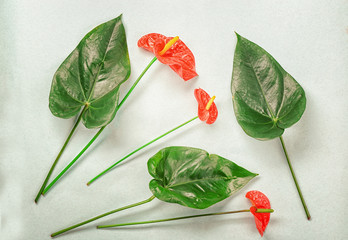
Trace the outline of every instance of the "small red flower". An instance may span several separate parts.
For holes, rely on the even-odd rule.
[[[195,60],[193,55],[189,48],[179,39],[174,45],[163,54],[161,52],[165,46],[173,37],[167,37],[163,35],[156,33],[151,33],[141,37],[138,41],[138,46],[154,53],[158,60],[164,64],[168,65],[182,78],[186,81],[189,80],[198,75],[195,70]]]
[[[247,192],[246,197],[250,200],[253,205],[250,209],[251,212],[254,216],[256,226],[261,236],[263,236],[263,232],[264,232],[269,222],[270,218],[270,213],[258,213],[255,211],[259,208],[265,209],[269,209],[271,208],[269,200],[266,195],[259,191],[253,190],[255,191],[251,191]]]
[[[218,114],[218,111],[216,106],[214,102],[213,101],[215,98],[214,96],[212,101],[211,103],[210,100],[212,99],[203,89],[199,88],[200,89],[195,89],[194,94],[198,103],[198,115],[200,120],[206,122],[207,124],[211,124],[215,122],[217,118]],[[211,105],[209,107],[208,104],[210,102]]]

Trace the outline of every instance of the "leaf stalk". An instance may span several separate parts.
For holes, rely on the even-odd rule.
[[[77,224],[73,225],[69,227],[56,232],[52,234],[51,235],[52,238],[62,234],[78,227],[94,221],[101,218],[117,212],[131,208],[137,206],[150,202],[155,198],[155,196],[151,196],[151,197],[145,200],[134,204],[128,205],[124,207],[118,208],[116,209],[105,213],[92,218]]]
[[[307,207],[306,203],[302,194],[302,192],[299,185],[294,171],[287,152],[282,136],[279,136],[280,140],[285,156],[289,167],[296,187],[300,198],[304,209],[308,220],[311,220],[311,216]]]
[[[42,193],[46,187],[49,179],[52,174],[53,171],[66,147],[80,122],[82,118],[83,114],[88,108],[88,107],[86,104],[83,109],[77,119],[77,120],[69,134],[61,149],[51,167],[35,199],[35,203],[38,203]]]
[[[48,192],[55,183],[69,170],[73,165],[83,154],[90,146],[98,137],[105,128],[107,126],[103,126],[95,135],[83,149],[68,165],[64,168],[50,184],[46,187],[42,193],[44,195]]]

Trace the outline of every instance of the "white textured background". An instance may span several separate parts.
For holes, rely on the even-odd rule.
[[[164,146],[183,145],[198,147],[225,157],[260,175],[237,194],[205,210],[199,211],[155,200],[149,204],[108,217],[59,238],[63,240],[110,239],[242,239],[260,239],[251,215],[246,214],[205,218],[111,230],[95,230],[96,224],[145,220],[209,212],[248,208],[249,202],[243,197],[248,190],[257,189],[268,195],[275,210],[263,239],[269,240],[326,239],[347,239],[347,192],[348,82],[348,2],[343,0],[280,1],[276,0],[190,1],[184,0],[169,1],[101,0],[97,1],[75,0],[46,1],[32,0],[0,0],[0,7],[0,231],[0,240],[48,240],[50,233],[109,210],[148,198],[151,194],[148,188],[150,178],[146,168],[146,160]],[[75,119],[65,120],[54,117],[48,109],[48,99],[51,82],[54,72],[87,32],[96,26],[122,14],[126,30],[132,69],[131,77],[122,89],[124,94],[154,55],[136,47],[137,40],[144,34],[156,32],[170,36],[178,35],[195,54],[198,78],[187,82],[182,81],[170,68],[157,62],[150,69],[119,113],[97,142],[69,173],[36,206],[33,200],[48,170],[73,124]],[[234,116],[231,100],[230,83],[236,38],[234,31],[265,48],[305,89],[307,96],[307,108],[301,120],[285,132],[284,138],[313,220],[307,221],[278,140],[263,142],[248,137],[239,126]],[[210,126],[197,121],[153,145],[88,188],[84,183],[104,168],[136,147],[194,116],[197,108],[192,91],[199,86],[215,96],[220,115],[216,123]],[[54,176],[65,166],[94,134],[95,130],[88,130],[81,125],[57,166]]]

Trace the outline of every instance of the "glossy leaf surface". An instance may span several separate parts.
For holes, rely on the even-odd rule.
[[[258,175],[247,170],[224,158],[214,154],[210,154],[204,150],[188,147],[169,147],[161,150],[148,160],[148,171],[154,179],[150,181],[149,187],[155,197],[163,201],[180,204],[188,207],[202,209],[206,208],[228,197],[243,187],[253,178]]]
[[[104,126],[111,122],[115,115],[115,111],[117,104],[120,85],[127,80],[130,74],[130,65],[126,40],[126,34],[122,23],[121,16],[100,25],[95,28],[86,35],[68,57],[64,61],[57,70],[53,78],[49,100],[49,107],[54,116],[65,118],[69,118],[74,116],[81,111],[81,107],[88,106],[87,110],[83,114],[82,118],[84,125],[88,128],[96,128]]]
[[[286,72],[274,58],[261,47],[237,34],[238,43],[235,50],[231,88],[233,97],[234,111],[238,122],[246,133],[250,136],[258,139],[265,140],[272,139],[281,136],[286,128],[290,127],[300,119],[305,109],[306,103],[305,91],[302,88],[290,74]]]

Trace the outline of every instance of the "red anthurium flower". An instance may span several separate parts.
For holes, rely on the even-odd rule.
[[[246,197],[250,200],[253,205],[250,209],[251,212],[254,216],[256,226],[261,236],[263,236],[263,232],[264,232],[269,222],[270,218],[270,213],[257,213],[256,210],[260,208],[265,209],[269,209],[271,208],[269,200],[266,195],[259,191],[253,190],[255,191],[251,191],[247,192]]]
[[[175,42],[171,48],[167,50],[162,54],[161,52],[169,41],[173,39],[173,37],[167,37],[163,35],[156,33],[150,33],[140,38],[138,42],[138,46],[154,53],[158,60],[164,64],[168,65],[182,78],[186,81],[189,80],[198,75],[195,70],[195,60],[193,55],[189,48],[183,43],[180,39]]]
[[[214,102],[215,96],[211,98],[210,98],[209,94],[204,91],[203,89],[199,88],[200,89],[195,89],[194,94],[198,103],[198,115],[200,120],[206,122],[207,124],[211,124],[215,122],[217,118],[218,114],[218,111],[216,106]]]

